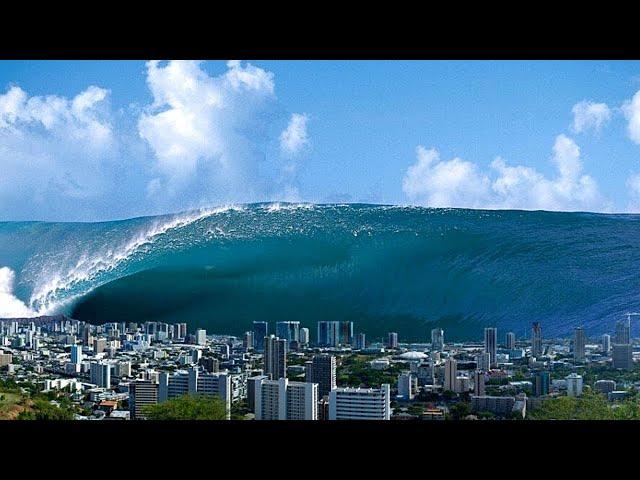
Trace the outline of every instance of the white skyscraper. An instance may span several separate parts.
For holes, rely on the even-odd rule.
[[[414,398],[413,391],[413,375],[409,372],[402,372],[398,377],[397,386],[398,390],[398,394],[402,399],[406,400],[410,400]]]
[[[610,353],[611,347],[611,336],[607,334],[603,334],[601,338],[602,338],[602,352],[607,355]]]
[[[300,342],[301,345],[308,345],[310,341],[310,332],[308,328],[304,327],[302,327],[299,332]]]
[[[390,348],[394,348],[392,349],[398,348],[398,334],[395,332],[389,332],[388,337],[388,341],[387,346]]]
[[[256,420],[318,420],[318,384],[306,382],[292,382],[285,378],[281,378],[277,380],[270,380],[262,378],[257,378],[254,382],[254,400]]]
[[[196,344],[198,345],[202,345],[202,346],[206,345],[206,330],[204,329],[197,329],[196,332]]]
[[[384,383],[379,389],[367,388],[337,388],[331,391],[329,397],[329,420],[389,420],[391,415],[390,400],[390,386]]]
[[[565,379],[567,383],[567,395],[571,397],[576,397],[582,395],[583,385],[583,376],[579,375],[574,372],[567,376]]]
[[[431,330],[431,347],[433,351],[442,351],[444,347],[444,331],[440,328],[436,328]]]

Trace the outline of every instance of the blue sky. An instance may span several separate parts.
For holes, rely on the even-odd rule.
[[[619,212],[640,211],[640,94],[640,63],[628,61],[493,61],[270,61],[248,60],[240,62],[48,61],[0,61],[0,220],[100,220],[183,210],[202,206],[257,201],[366,202],[481,208],[511,208]]]

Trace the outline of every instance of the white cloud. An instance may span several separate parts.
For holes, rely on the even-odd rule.
[[[583,100],[573,106],[572,111],[574,118],[572,127],[574,132],[581,133],[591,130],[599,132],[605,124],[609,122],[611,118],[611,111],[606,103],[599,103]]]
[[[106,158],[113,155],[115,144],[108,102],[109,91],[92,85],[72,99],[56,95],[38,96],[31,97],[18,86],[11,86],[0,98],[0,211],[12,210],[18,213],[27,208],[40,212],[39,208],[53,208],[54,204],[61,208],[65,201],[73,203],[97,196],[104,190],[107,180],[102,173],[102,164]]]
[[[582,174],[582,162],[580,158],[580,150],[573,140],[564,135],[559,135],[555,141],[552,160],[557,170],[556,177],[548,178],[533,168],[524,166],[510,166],[502,158],[497,158],[491,163],[489,172],[482,171],[476,164],[456,158],[442,162],[436,149],[427,150],[420,145],[417,149],[418,162],[408,168],[403,181],[403,190],[410,200],[429,206],[439,207],[487,208],[562,210],[608,210],[610,206],[599,193],[597,184],[591,176]]]
[[[216,77],[208,75],[197,61],[171,61],[163,65],[157,61],[147,62],[147,83],[153,95],[153,102],[139,118],[138,127],[139,135],[152,147],[156,160],[156,169],[168,189],[168,193],[181,191],[199,182],[197,189],[201,195],[230,200],[250,200],[266,188],[259,172],[260,166],[265,156],[264,151],[276,98],[273,74],[250,64],[243,65],[240,61],[228,61],[226,72]],[[148,187],[156,191],[161,188],[157,180]]]
[[[629,200],[628,211],[631,212],[640,212],[640,173],[635,173],[629,177],[626,183],[629,192],[630,202]]]
[[[280,147],[283,153],[287,156],[295,156],[299,154],[310,145],[310,142],[307,131],[308,115],[305,114],[293,113],[286,129],[281,132],[280,139]]]
[[[624,103],[622,107],[623,112],[628,122],[627,129],[629,137],[635,144],[640,144],[640,90],[632,98],[632,99]]]

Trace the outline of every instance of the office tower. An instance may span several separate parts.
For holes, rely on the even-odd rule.
[[[445,362],[445,367],[444,390],[447,391],[456,391],[457,373],[457,361],[452,358],[448,358]]]
[[[255,392],[254,396],[255,414],[256,420],[318,420],[318,397],[317,384],[306,382],[292,382],[285,378],[277,380],[270,380],[256,377],[254,383]]]
[[[72,345],[71,350],[71,363],[77,365],[81,364],[83,359],[82,346],[76,345]]]
[[[613,344],[612,360],[613,368],[627,370],[633,370],[633,350],[632,345],[628,344]]]
[[[485,386],[486,380],[485,373],[477,369],[474,373],[474,395],[479,396],[484,396],[486,391]]]
[[[565,379],[567,383],[567,395],[571,397],[577,397],[582,394],[583,384],[583,376],[579,375],[574,372],[567,376]]]
[[[308,328],[304,327],[300,329],[300,333],[299,331],[300,339],[300,345],[304,346],[308,346],[310,341],[310,332]]]
[[[104,352],[104,351],[106,347],[106,339],[102,338],[98,338],[94,340],[93,345],[94,353],[97,354]]]
[[[542,341],[542,332],[541,327],[539,322],[534,322],[532,328],[532,344],[531,355],[536,358],[542,357],[543,352]]]
[[[174,337],[178,339],[185,339],[187,336],[187,324],[185,323],[178,323],[174,325]]]
[[[201,345],[202,346],[206,345],[206,336],[207,334],[205,329],[197,329],[195,335],[195,340],[197,345]]]
[[[490,364],[493,369],[497,364],[497,328],[492,327],[488,327],[484,329],[484,352],[490,354]]]
[[[151,381],[141,381],[139,380],[129,383],[129,400],[130,418],[133,420],[145,419],[144,411],[144,407],[148,405],[154,405],[158,403],[158,384]]]
[[[355,344],[355,348],[361,350],[366,349],[366,334],[364,333],[359,333],[356,337]]]
[[[603,334],[601,338],[602,338],[602,352],[606,355],[610,354],[611,348],[611,336],[607,334]]]
[[[337,347],[340,343],[340,322],[336,321],[319,321],[318,324],[318,345],[321,346]]]
[[[90,366],[90,379],[91,383],[103,388],[107,389],[111,389],[111,367],[109,364],[102,362],[92,362]]]
[[[175,373],[161,372],[159,378],[158,402],[161,403],[167,400],[187,394],[192,395],[200,395],[217,396],[224,402],[228,416],[230,415],[231,401],[231,376],[226,372],[211,373],[202,371],[196,367],[191,367],[187,372],[183,371],[173,372]]]
[[[347,345],[353,345],[353,322],[349,321],[341,321],[339,328],[339,343],[344,346]]]
[[[83,331],[83,344],[86,346],[93,346],[93,338],[91,332],[91,327],[89,324],[85,324]]]
[[[440,328],[436,328],[431,330],[431,345],[432,351],[442,351],[444,347],[444,331]]]
[[[577,327],[574,331],[574,347],[573,345],[574,353],[574,360],[580,362],[585,361],[585,336],[584,331],[582,327]]]
[[[307,382],[318,383],[318,394],[321,398],[328,394],[334,388],[336,388],[336,360],[335,356],[326,354],[321,354],[319,355],[314,355],[312,361],[307,363],[305,375],[305,379]]]
[[[273,335],[270,335],[264,338],[264,373],[274,380],[286,377],[286,359],[288,347],[286,339],[281,339]]]
[[[397,382],[398,396],[405,400],[412,400],[414,396],[413,393],[413,375],[409,372],[404,372],[399,374]]]
[[[246,350],[252,350],[254,347],[254,336],[253,332],[249,331],[245,333],[244,338],[243,345]]]
[[[256,351],[260,352],[264,351],[264,340],[268,335],[268,323],[263,321],[254,321],[253,324],[254,343],[254,347]]]
[[[256,394],[257,384],[265,380],[269,380],[269,377],[265,375],[256,375],[247,379],[247,404],[249,411],[255,413],[255,398]]]
[[[505,343],[506,349],[512,350],[515,349],[516,339],[516,334],[512,332],[508,332],[506,335],[505,339]]]
[[[398,347],[398,334],[395,332],[389,332],[388,336],[388,340],[387,344],[388,348],[395,349],[399,348]]]
[[[615,343],[622,344],[631,344],[630,323],[630,317],[626,319],[616,322],[615,337]]]
[[[329,397],[329,420],[390,420],[390,386],[384,383],[379,389],[369,388],[336,388],[331,391]]]
[[[487,371],[491,369],[491,357],[489,353],[484,353],[484,352],[479,354],[475,357],[477,369],[485,371]]]
[[[532,377],[532,386],[533,396],[539,397],[540,396],[548,395],[550,390],[551,377],[549,371],[541,371],[533,373],[535,374]]]
[[[300,322],[296,321],[284,321],[282,322],[276,322],[276,336],[282,339],[286,340],[290,343],[294,341],[299,342],[299,334]]]

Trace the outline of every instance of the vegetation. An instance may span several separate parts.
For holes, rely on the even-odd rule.
[[[345,358],[341,365],[337,369],[337,384],[354,387],[364,386],[362,387],[376,387],[382,384],[387,383],[393,385],[397,382],[397,378],[399,373],[407,367],[400,365],[390,365],[390,367],[384,370],[374,370],[369,363],[374,358],[364,355],[354,355]]]
[[[588,392],[580,397],[572,397],[564,396],[546,400],[542,402],[541,406],[535,410],[529,412],[529,418],[536,420],[640,420],[640,404],[635,397],[618,404],[614,404],[608,403],[604,395],[597,393]]]
[[[193,395],[187,394],[156,405],[149,405],[144,408],[144,413],[148,419],[153,420],[227,420],[227,415],[226,406],[222,400],[215,396]]]
[[[26,409],[19,413],[17,420],[74,420],[74,415],[72,409],[61,405],[59,406],[53,404],[49,401],[42,399],[37,399],[30,405],[30,409]]]

